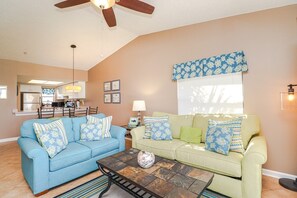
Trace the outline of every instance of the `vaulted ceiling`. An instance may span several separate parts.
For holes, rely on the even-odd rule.
[[[45,65],[69,68],[72,68],[72,51],[71,44],[76,44],[75,55],[75,69],[88,70],[134,39],[138,36],[169,29],[226,17],[268,9],[287,5],[296,4],[297,0],[197,0],[142,0],[156,7],[153,15],[146,15],[117,5],[113,6],[117,21],[117,27],[109,29],[104,20],[100,9],[89,3],[65,9],[58,9],[53,5],[63,0],[0,0],[0,59],[7,59],[35,63]]]

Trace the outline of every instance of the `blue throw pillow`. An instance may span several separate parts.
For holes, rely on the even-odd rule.
[[[100,118],[93,116],[87,115],[87,124],[101,123],[102,125],[102,135],[107,138],[110,138],[111,136],[110,130],[112,121],[112,116],[111,116]]]
[[[43,148],[46,150],[50,158],[52,158],[60,152],[65,149],[67,144],[66,143],[64,140],[63,135],[60,130],[60,129],[56,127],[57,128],[52,128],[48,130],[44,131],[41,131],[43,132],[39,134],[39,139]]]
[[[170,129],[170,125],[168,121],[161,121],[159,122],[152,122],[150,126],[151,128],[151,139],[154,140],[172,140],[172,131]]]
[[[100,123],[96,123],[86,124],[88,123],[81,124],[81,135],[80,139],[84,141],[97,141],[103,139],[102,130],[103,127],[102,122],[98,122]]]
[[[208,123],[208,127],[206,135],[205,149],[211,151],[219,153],[226,155],[228,155],[230,148],[231,143],[233,134],[233,129],[232,125],[235,123],[221,123],[213,120],[209,120]]]
[[[150,117],[144,116],[145,132],[143,138],[146,139],[151,139],[152,127],[152,126],[154,123],[163,122],[163,121],[168,122],[168,116],[156,117]]]

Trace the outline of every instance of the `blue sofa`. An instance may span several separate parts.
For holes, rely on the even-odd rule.
[[[50,119],[38,119],[28,120],[23,123],[20,130],[20,137],[18,141],[19,146],[21,149],[22,171],[25,178],[31,189],[35,195],[43,192],[49,189],[69,181],[93,171],[97,169],[96,161],[100,159],[117,153],[125,150],[125,134],[126,130],[124,128],[112,125],[110,131],[112,138],[106,138],[100,141],[80,141],[80,125],[87,122],[86,117],[81,117],[73,118],[63,117],[62,119],[66,132],[69,143],[65,149],[59,153],[53,158],[49,158],[48,154],[45,149],[42,148],[38,142],[33,127],[33,123],[37,122],[40,123],[48,123],[54,121]],[[103,114],[96,114],[95,117],[102,118],[106,116]]]

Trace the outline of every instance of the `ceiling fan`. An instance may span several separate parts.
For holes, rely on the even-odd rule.
[[[152,14],[154,10],[154,7],[148,4],[138,0],[68,0],[55,4],[55,6],[62,9],[62,8],[66,8],[82,4],[87,3],[91,1],[93,4],[101,9],[104,17],[109,27],[113,27],[116,26],[116,20],[114,12],[112,7],[116,4],[136,11],[148,14]]]

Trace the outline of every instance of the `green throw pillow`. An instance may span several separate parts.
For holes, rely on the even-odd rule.
[[[182,126],[181,129],[180,139],[189,143],[199,144],[201,141],[201,133],[202,135],[201,129],[197,128],[190,127],[186,126]]]

